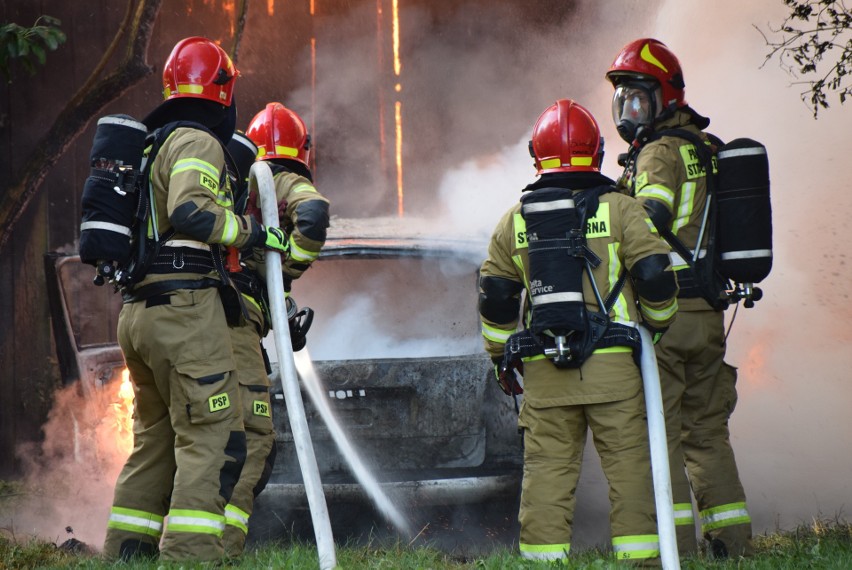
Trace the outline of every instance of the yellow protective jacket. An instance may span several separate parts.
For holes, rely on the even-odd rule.
[[[165,245],[203,251],[229,245],[243,247],[259,240],[260,226],[245,215],[241,216],[234,213],[233,193],[227,173],[222,145],[213,135],[198,129],[181,127],[172,132],[164,142],[155,156],[150,172],[150,185],[153,195],[148,232],[149,237],[161,237],[173,228],[174,233]],[[177,269],[172,273],[149,273],[139,282],[138,287],[157,281],[198,278],[198,274],[182,273]],[[214,269],[207,276],[219,280],[219,275]]]
[[[309,179],[299,174],[282,169],[273,176],[277,202],[287,204],[279,224],[289,237],[289,253],[281,264],[285,280],[285,288],[289,294],[290,282],[302,275],[318,257],[325,242],[329,223],[329,200],[320,194]],[[266,270],[265,256],[267,251],[262,248],[254,248],[248,255],[244,254],[243,261],[247,269],[257,273],[261,288],[265,288]],[[250,313],[250,319],[262,328],[265,334],[270,325],[261,304],[260,300],[244,293]]]
[[[608,192],[600,196],[600,203],[594,219],[589,220],[586,231],[587,245],[603,262],[592,272],[601,297],[605,299],[625,269],[630,276],[609,313],[610,321],[633,327],[643,322],[655,329],[665,329],[673,322],[677,309],[677,286],[668,259],[669,247],[656,233],[644,210],[636,200],[618,192]],[[529,261],[524,222],[518,203],[501,218],[490,241],[487,258],[480,269],[480,313],[485,349],[493,360],[501,360],[506,342],[511,334],[528,324]],[[638,392],[642,384],[630,348],[617,346],[597,350],[579,369],[557,369],[545,356],[533,357],[524,362],[524,401],[535,407],[600,403],[630,398]],[[548,174],[527,189],[565,187],[579,190],[614,183],[598,173],[583,173],[550,178]],[[600,311],[588,275],[584,270],[584,297],[588,311]],[[525,289],[523,320],[519,304]]]
[[[697,242],[707,199],[707,181],[705,169],[692,143],[680,137],[664,135],[666,129],[683,129],[698,135],[709,145],[708,137],[694,124],[695,118],[686,110],[679,110],[670,118],[655,125],[655,130],[663,136],[646,144],[638,153],[633,180],[633,194],[648,209],[655,224],[665,224],[689,251],[693,251]],[[710,305],[701,297],[681,297],[679,299],[679,310],[710,310]],[[673,267],[676,272],[690,271],[689,266],[676,252],[671,252]]]

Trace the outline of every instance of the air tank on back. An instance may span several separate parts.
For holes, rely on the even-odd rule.
[[[717,189],[718,209],[718,237],[717,246],[721,261],[720,271],[723,275],[736,283],[747,284],[758,283],[767,277],[772,267],[772,233],[769,170],[766,148],[759,142],[745,138],[738,138],[725,145],[717,154],[719,176]]]

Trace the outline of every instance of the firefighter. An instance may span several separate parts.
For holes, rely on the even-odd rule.
[[[660,334],[675,318],[677,285],[668,260],[668,247],[654,232],[639,202],[614,190],[614,182],[599,172],[604,147],[596,121],[584,107],[566,98],[548,107],[536,122],[529,146],[540,178],[526,187],[523,199],[502,217],[491,238],[488,255],[481,268],[479,309],[486,349],[495,364],[498,382],[506,394],[524,393],[519,418],[524,440],[524,469],[519,516],[521,556],[528,559],[555,560],[567,557],[570,549],[576,490],[587,433],[590,429],[610,486],[612,545],[618,560],[658,566],[660,558],[642,380],[634,353],[639,347],[638,323]],[[588,221],[578,225],[579,236],[585,235],[585,246],[558,252],[556,262],[542,273],[532,263],[534,237],[527,212],[544,211],[582,202],[588,210]],[[579,350],[573,357],[587,359],[580,365],[553,357],[555,324],[535,312],[561,300],[574,298],[577,314],[602,313],[607,321],[605,339],[589,343],[585,353]],[[548,280],[561,280],[573,255],[582,255],[591,261],[574,276],[576,291],[554,291]],[[532,204],[536,196],[550,193],[562,198],[547,204]],[[523,332],[516,334],[524,289]],[[522,389],[511,369],[523,370]],[[522,356],[520,360],[503,358],[511,353]],[[583,339],[585,333],[575,328],[573,334]],[[531,342],[514,344],[516,338],[525,338]],[[552,327],[542,333],[534,332],[544,326]]]
[[[286,253],[288,242],[279,228],[266,228],[248,216],[235,216],[223,147],[234,131],[237,116],[232,94],[238,72],[229,57],[217,44],[205,38],[191,37],[176,43],[163,68],[164,101],[143,120],[149,131],[180,121],[192,121],[173,130],[152,159],[152,165],[148,186],[152,197],[148,227],[149,238],[159,246],[146,274],[123,292],[124,303],[118,320],[118,338],[135,392],[134,447],[117,480],[103,554],[110,559],[158,555],[163,561],[214,561],[222,558],[226,506],[242,469],[246,452],[240,396],[228,326],[240,323],[240,303],[223,267],[221,249],[223,245],[268,247]]]
[[[670,255],[680,284],[678,317],[672,329],[656,346],[665,411],[678,539],[681,554],[696,550],[696,535],[690,490],[690,484],[698,506],[702,535],[708,540],[712,555],[720,557],[752,554],[751,521],[730,441],[728,422],[736,403],[736,369],[724,361],[726,345],[722,307],[713,299],[714,306],[700,294],[697,277],[682,256],[675,251]],[[620,183],[642,203],[662,236],[674,236],[692,253],[703,234],[705,238],[698,249],[703,256],[708,233],[701,231],[707,196],[707,174],[696,144],[702,144],[710,151],[719,140],[703,132],[711,122],[686,104],[683,73],[677,57],[662,43],[654,39],[638,39],[627,44],[618,54],[606,76],[615,88],[612,105],[613,115],[620,136],[632,146]],[[695,144],[685,138],[698,136]]]
[[[326,231],[329,225],[329,202],[314,187],[309,166],[310,139],[303,121],[295,112],[278,103],[270,103],[252,119],[245,137],[237,136],[233,142],[239,145],[251,145],[256,151],[258,160],[267,161],[273,171],[276,195],[282,227],[289,237],[289,257],[282,263],[291,340],[295,352],[305,347],[305,335],[309,321],[303,320],[304,312],[299,312],[290,294],[292,280],[297,279],[318,257],[326,238]],[[254,500],[268,481],[275,455],[275,436],[271,413],[270,384],[262,341],[271,328],[265,277],[264,250],[249,248],[241,253],[242,267],[231,276],[241,292],[249,313],[249,326],[231,329],[243,407],[248,453],[243,471],[226,510],[225,549],[229,556],[237,556],[243,552]],[[258,196],[254,193],[247,197],[247,209],[259,222]]]

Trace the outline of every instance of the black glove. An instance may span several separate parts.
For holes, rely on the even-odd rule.
[[[523,376],[523,364],[520,359],[514,360],[504,367],[502,359],[495,359],[492,362],[494,366],[495,377],[499,386],[503,393],[509,396],[520,395],[524,392],[522,387],[518,380],[516,373]]]

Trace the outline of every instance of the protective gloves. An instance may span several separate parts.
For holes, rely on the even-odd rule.
[[[520,395],[524,392],[522,387],[518,380],[516,373],[523,376],[523,363],[519,360],[511,361],[505,369],[502,364],[502,359],[492,359],[494,369],[495,377],[499,386],[503,393],[509,396]]]
[[[659,328],[653,327],[646,323],[645,321],[640,324],[645,328],[651,333],[652,339],[653,344],[655,345],[659,342],[663,335],[669,328]]]
[[[264,227],[263,230],[265,233],[265,239],[264,246],[268,249],[278,251],[285,254],[289,252],[289,241],[284,231],[276,227]]]

